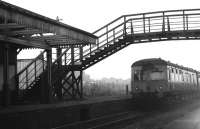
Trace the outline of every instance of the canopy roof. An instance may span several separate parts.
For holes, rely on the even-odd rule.
[[[70,45],[91,44],[95,44],[97,39],[98,38],[94,35],[90,33],[85,31],[60,22],[30,11],[14,5],[7,3],[3,1],[0,1],[0,41],[4,43],[11,43],[24,46],[27,47],[31,47],[46,48],[52,46],[66,45]]]

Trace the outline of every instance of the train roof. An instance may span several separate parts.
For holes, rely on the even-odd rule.
[[[149,63],[163,65],[167,65],[172,66],[178,68],[180,68],[186,70],[200,73],[200,72],[191,68],[185,67],[184,66],[172,63],[169,61],[164,60],[160,58],[148,58],[150,59],[145,59],[139,60],[133,63],[131,67],[135,66],[139,66]]]

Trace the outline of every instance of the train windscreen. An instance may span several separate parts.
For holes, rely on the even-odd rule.
[[[163,66],[159,65],[147,64],[146,65],[138,66],[134,66],[133,71],[134,73],[133,78],[134,76],[134,81],[150,80],[164,80],[165,78],[165,73],[163,69]]]

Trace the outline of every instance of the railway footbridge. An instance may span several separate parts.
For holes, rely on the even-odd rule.
[[[131,44],[134,44],[148,42],[154,42],[170,40],[195,40],[200,38],[200,9],[195,9],[175,10],[152,12],[136,14],[123,15],[107,24],[93,33],[89,33],[85,31],[35,13],[2,1],[0,1],[0,56],[0,91],[1,105],[7,106],[10,104],[31,103],[35,102],[44,103],[49,103],[60,100],[81,98],[83,97],[82,76],[82,71],[124,48]],[[32,49],[35,48],[45,49],[41,53],[26,66],[21,71],[17,72],[17,54],[24,49]],[[56,49],[56,55],[52,54],[52,49]]]

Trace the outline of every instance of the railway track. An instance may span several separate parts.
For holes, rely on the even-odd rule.
[[[53,128],[51,129],[115,129],[126,126],[128,124],[130,124],[139,120],[146,117],[147,114],[150,114],[148,113],[146,113],[131,111],[128,112],[118,113],[117,114],[109,115],[93,119],[85,121],[81,121],[70,124],[68,124]]]
[[[147,110],[146,111],[142,110],[141,111],[135,110],[119,113],[114,114],[96,118],[84,121],[81,121],[73,123],[67,124],[52,128],[50,129],[119,129],[131,124],[137,123],[138,121],[146,119],[157,115],[160,114],[175,110],[181,108],[182,108],[186,105],[189,105],[193,103],[194,102],[182,102],[178,101],[180,102],[164,104],[162,107],[158,107],[161,109],[157,109]]]

